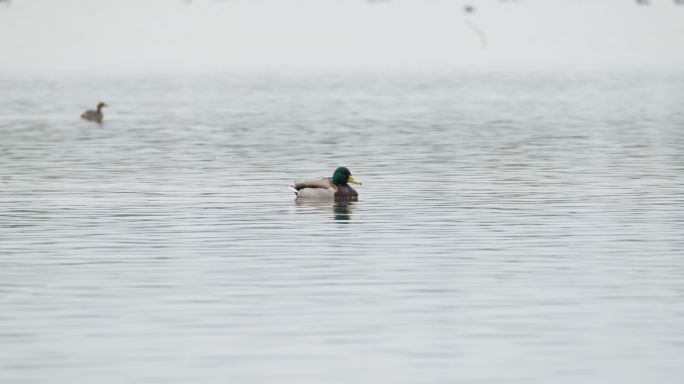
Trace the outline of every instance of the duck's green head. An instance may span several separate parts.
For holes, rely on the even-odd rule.
[[[352,177],[351,173],[348,168],[344,167],[338,167],[334,172],[332,179],[332,183],[335,185],[344,185],[348,183],[357,184],[362,184]]]

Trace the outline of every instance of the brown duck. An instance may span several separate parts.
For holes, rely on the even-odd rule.
[[[99,123],[103,122],[102,121],[104,116],[102,112],[102,108],[108,105],[103,102],[99,102],[97,106],[96,110],[88,110],[81,114],[81,118],[88,121],[93,121]]]

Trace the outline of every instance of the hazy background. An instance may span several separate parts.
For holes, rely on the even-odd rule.
[[[487,33],[487,47],[466,22],[461,0],[403,0],[370,3],[363,0],[16,0],[0,3],[0,384],[69,383],[420,384],[603,384],[684,383],[684,16],[684,6],[661,0],[644,7],[631,0],[566,0],[472,1],[477,11],[467,19]],[[287,185],[301,178],[326,176],[342,164],[362,181],[357,204],[297,203]],[[79,119],[80,114],[100,101],[108,102],[102,125]]]
[[[477,11],[468,17],[487,34],[488,45],[484,47],[477,35],[465,25],[464,2],[455,0],[399,0],[383,2],[369,2],[361,0],[231,0],[227,1],[137,0],[16,0],[0,4],[0,70],[39,71],[66,70],[103,72],[196,72],[237,68],[381,68],[582,67],[684,67],[684,6],[678,6],[671,0],[653,0],[651,5],[643,6],[629,0],[570,0],[470,1]]]

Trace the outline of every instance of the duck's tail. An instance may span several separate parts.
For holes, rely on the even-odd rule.
[[[288,188],[295,193],[295,195],[299,196],[298,195],[299,191],[295,188],[292,186],[288,185]]]

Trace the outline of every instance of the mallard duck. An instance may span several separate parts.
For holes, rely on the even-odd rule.
[[[332,177],[327,177],[316,179],[310,179],[296,182],[292,188],[298,199],[328,199],[354,201],[358,201],[358,193],[347,183],[356,184],[362,183],[353,178],[348,168],[344,167],[338,167],[334,172]]]
[[[102,108],[108,105],[103,102],[101,102],[97,104],[97,109],[95,110],[88,110],[81,114],[81,118],[88,121],[94,121],[98,123],[101,123],[104,117],[102,112]]]

